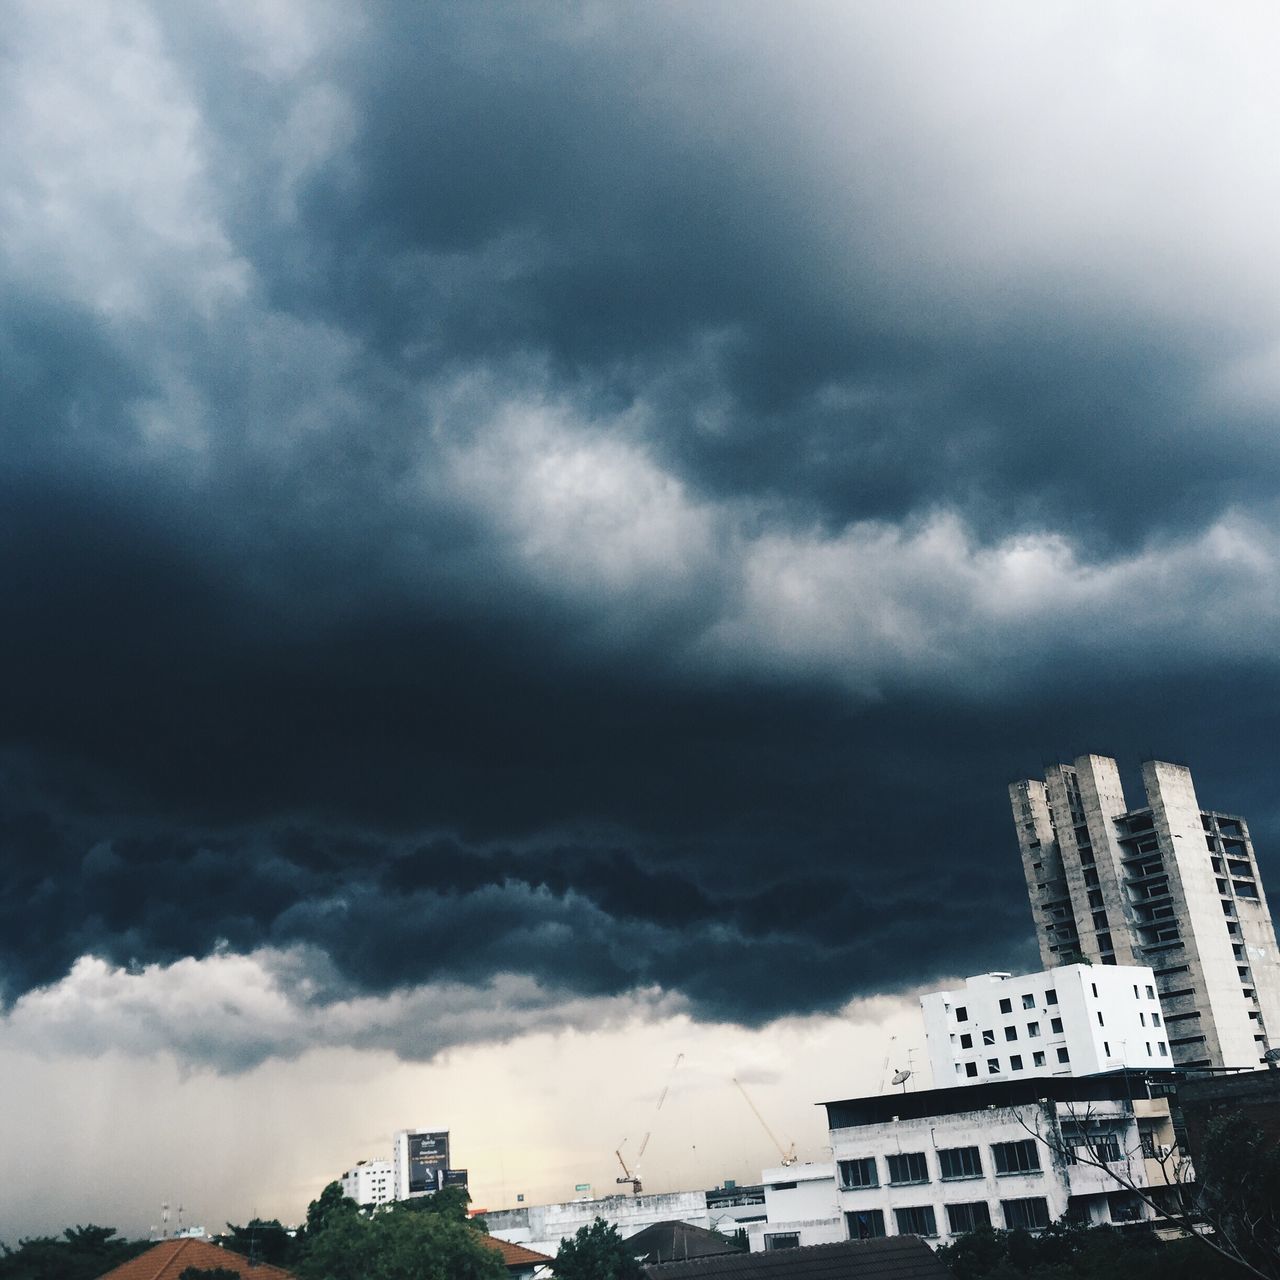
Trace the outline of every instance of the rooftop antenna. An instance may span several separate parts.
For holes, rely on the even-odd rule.
[[[168,1227],[170,1216],[170,1205],[168,1201],[162,1202],[161,1209],[161,1229],[162,1239],[168,1239]]]
[[[888,1078],[890,1060],[892,1055],[893,1045],[897,1038],[896,1034],[890,1036],[882,1069],[881,1080],[879,1092],[884,1093],[886,1086],[886,1082]]]

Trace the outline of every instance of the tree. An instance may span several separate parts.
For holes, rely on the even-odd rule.
[[[255,1218],[243,1227],[227,1223],[228,1234],[224,1238],[228,1247],[255,1262],[264,1262],[279,1266],[287,1266],[298,1251],[298,1247],[289,1232],[278,1220],[263,1220]]]
[[[131,1242],[119,1238],[114,1228],[86,1225],[65,1229],[61,1237],[39,1237],[21,1240],[16,1251],[0,1244],[0,1280],[93,1280],[150,1247],[147,1242]]]
[[[318,1198],[310,1202],[307,1210],[305,1232],[307,1238],[313,1237],[338,1218],[347,1215],[355,1215],[359,1213],[358,1205],[344,1193],[339,1182],[333,1181],[326,1185]]]
[[[416,1212],[436,1214],[449,1220],[464,1223],[468,1221],[468,1209],[471,1199],[469,1193],[465,1188],[457,1186],[448,1186],[428,1195],[418,1196],[408,1200],[395,1202],[394,1210],[398,1212]],[[478,1220],[472,1220],[483,1231],[483,1224]]]
[[[643,1270],[631,1253],[615,1227],[597,1217],[591,1225],[581,1227],[572,1239],[562,1240],[553,1267],[557,1280],[642,1280]]]
[[[1245,1274],[1259,1280],[1280,1280],[1280,1150],[1251,1121],[1240,1115],[1217,1116],[1208,1124],[1197,1171],[1181,1151],[1148,1152],[1137,1146],[1123,1151],[1101,1131],[1091,1106],[1081,1112],[1069,1107],[1068,1118],[1075,1141],[1068,1143],[1059,1126],[1051,1126],[1048,1133],[1018,1117],[1024,1128],[1062,1159],[1094,1168],[1149,1207],[1158,1219],[1179,1229],[1199,1250],[1227,1266],[1226,1275]],[[1133,1162],[1155,1161],[1162,1171],[1163,1185],[1152,1186],[1132,1174]]]
[[[214,1268],[202,1268],[191,1266],[184,1269],[178,1276],[178,1280],[242,1280],[239,1272],[220,1267]]]
[[[395,1211],[366,1217],[358,1214],[335,1214],[316,1235],[308,1240],[304,1256],[295,1269],[304,1280],[505,1280],[506,1271],[499,1253],[485,1244],[483,1235],[468,1224],[454,1220],[441,1213]]]

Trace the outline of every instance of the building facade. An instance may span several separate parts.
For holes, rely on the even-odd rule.
[[[342,1174],[340,1182],[343,1193],[361,1207],[372,1207],[391,1202],[395,1199],[395,1179],[393,1162],[389,1160],[367,1160],[359,1162],[351,1169]]]
[[[1173,1065],[1152,969],[1141,966],[1092,966],[1076,964],[1016,977],[1001,972],[969,977],[961,989],[928,993],[920,999],[934,1086],[942,1087],[1037,1075],[1085,1075],[1126,1067],[1144,1069]]]
[[[1178,1066],[1255,1066],[1280,1032],[1280,954],[1245,819],[1201,808],[1187,767],[1154,760],[1142,765],[1146,806],[1129,809],[1114,759],[1086,754],[1073,763],[1049,766],[1042,781],[1028,779],[1011,784],[1009,792],[1043,962],[1049,967],[1083,961],[1097,965],[1143,965],[1153,969],[1171,1054]]]
[[[1179,1160],[1168,1103],[1175,1073],[1120,1072],[1089,1077],[1053,1077],[949,1088],[826,1103],[837,1174],[838,1208],[849,1239],[913,1234],[940,1245],[979,1227],[1039,1229],[1059,1219],[1094,1225],[1138,1223],[1155,1217],[1153,1210],[1109,1173],[1111,1169],[1157,1198],[1176,1196],[1173,1171]]]
[[[763,1171],[766,1218],[747,1227],[749,1247],[752,1252],[826,1244],[847,1239],[838,1207],[834,1163],[798,1164],[768,1168]]]

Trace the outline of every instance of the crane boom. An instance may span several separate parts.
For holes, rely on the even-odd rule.
[[[784,1167],[797,1163],[798,1158],[795,1152],[795,1146],[793,1142],[789,1150],[784,1148],[768,1125],[763,1116],[740,1081],[735,1077],[732,1082],[738,1089],[752,1112],[778,1151],[781,1158],[781,1162]]]

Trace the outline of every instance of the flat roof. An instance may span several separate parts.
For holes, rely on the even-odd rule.
[[[899,1119],[915,1119],[1021,1105],[1046,1100],[1058,1102],[1078,1102],[1146,1099],[1173,1094],[1189,1073],[1174,1069],[1124,1069],[1085,1076],[1039,1076],[910,1092],[898,1092],[815,1104],[826,1107],[829,1129],[851,1128]]]

